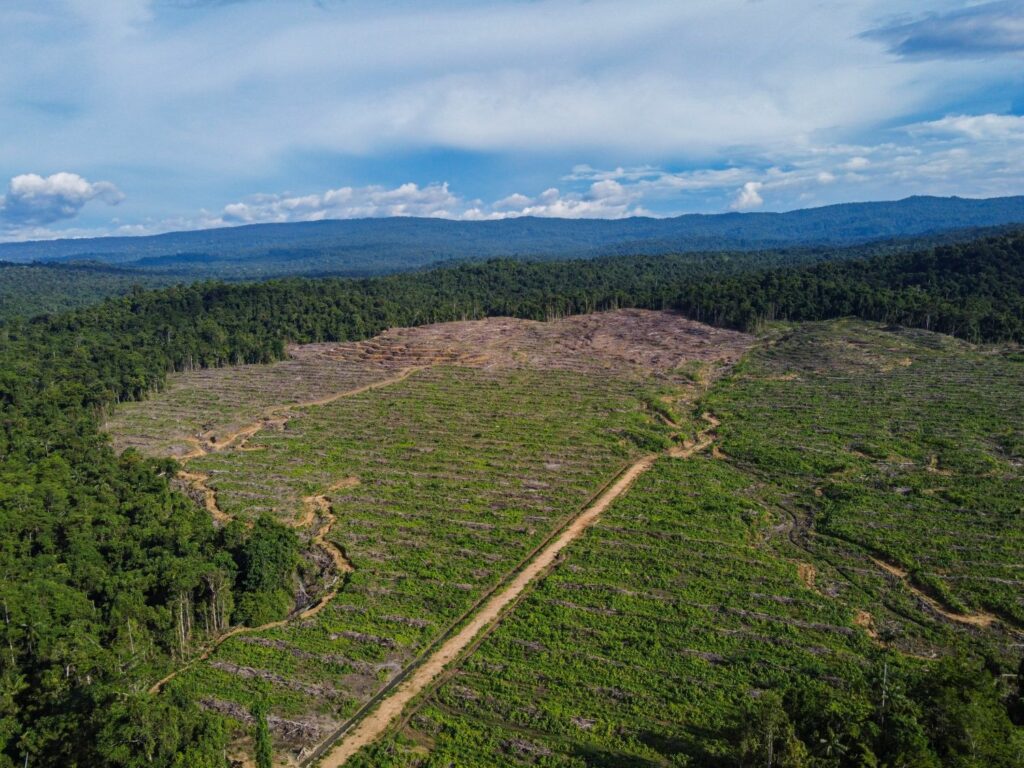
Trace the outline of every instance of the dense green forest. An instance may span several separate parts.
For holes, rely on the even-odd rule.
[[[69,313],[0,325],[0,570],[4,621],[0,629],[0,765],[222,766],[224,737],[217,720],[185,700],[146,696],[145,690],[172,662],[193,654],[208,634],[231,621],[231,602],[249,606],[248,592],[280,589],[290,578],[291,541],[268,523],[247,534],[234,530],[215,531],[207,515],[167,485],[173,465],[114,453],[97,429],[104,411],[119,400],[141,398],[161,386],[168,371],[281,358],[286,341],[348,340],[371,336],[386,328],[498,314],[538,319],[621,306],[672,308],[721,324],[750,328],[772,318],[817,319],[849,314],[943,331],[978,340],[1024,340],[1024,234],[1014,233],[958,245],[841,263],[749,272],[724,253],[698,265],[687,256],[617,257],[575,262],[535,263],[502,260],[364,280],[286,280],[247,285],[203,284],[132,294]]]
[[[1019,234],[986,238],[974,242],[842,262],[831,262],[798,269],[777,269],[688,285],[676,306],[698,320],[750,329],[767,320],[783,319],[799,321],[824,319],[848,315],[923,328],[975,341],[1024,340],[1024,237]]]
[[[186,277],[171,274],[149,273],[98,264],[28,264],[24,265],[0,262],[0,321],[16,317],[29,317],[41,314],[54,314],[88,305],[109,297],[127,294],[137,287],[156,288],[189,281]]]
[[[426,262],[433,269],[480,261],[479,256],[438,262],[443,255],[436,253],[410,260],[391,252],[365,258],[357,254],[325,247],[321,250],[276,249],[265,254],[214,257],[200,254],[180,254],[149,258],[123,265],[76,261],[21,264],[0,261],[0,321],[64,311],[85,306],[113,296],[122,296],[137,288],[156,288],[207,280],[237,282],[298,277],[373,277],[420,268]],[[985,237],[998,237],[1012,229],[958,230],[906,238],[889,239],[842,247],[818,245],[771,249],[684,251],[665,258],[674,274],[696,283],[729,275],[816,264],[929,252],[940,246],[961,244]],[[672,252],[670,242],[647,243],[647,256]],[[538,254],[517,255],[516,260],[538,260]],[[736,287],[725,288],[735,296]],[[666,287],[677,289],[676,282]],[[547,255],[546,260],[560,260]]]

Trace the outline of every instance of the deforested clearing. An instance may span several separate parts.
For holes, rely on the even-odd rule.
[[[649,453],[687,445],[702,426],[690,420],[691,402],[750,347],[754,337],[697,324],[669,312],[621,311],[543,323],[501,318],[390,331],[367,342],[294,346],[283,363],[176,374],[167,389],[142,405],[124,405],[106,425],[119,445],[179,455],[187,466],[182,481],[202,483],[197,498],[225,518],[251,521],[264,512],[291,524],[308,518],[311,498],[326,498],[335,521],[326,537],[354,566],[341,589],[314,614],[296,610],[292,619],[257,631],[238,632],[165,684],[202,692],[205,705],[227,713],[269,697],[280,756],[297,762],[413,664],[525,564],[626,466]]]
[[[277,758],[284,763],[374,766],[571,764],[582,754],[608,764],[664,765],[681,753],[715,766],[739,759],[733,749],[798,696],[858,727],[878,716],[871,696],[880,674],[917,686],[930,665],[967,644],[982,644],[994,659],[1010,659],[1022,636],[1017,591],[1021,528],[1013,512],[1021,481],[1020,424],[1000,417],[1024,408],[1022,366],[1013,348],[982,348],[933,334],[852,321],[772,327],[759,337],[707,327],[667,312],[626,310],[540,322],[503,318],[394,329],[368,341],[291,347],[285,362],[179,374],[151,401],[121,406],[106,425],[118,444],[182,459],[181,479],[221,525],[271,515],[301,531],[309,566],[289,617],[260,628],[240,628],[160,681],[234,723],[237,754],[248,753],[253,710],[266,702]],[[948,519],[960,520],[956,532],[942,532]]]
[[[287,360],[269,365],[246,365],[203,369],[170,376],[165,390],[148,400],[122,404],[105,426],[119,449],[133,447],[152,455],[188,455],[198,444],[216,449],[253,425],[278,426],[273,417],[282,407],[313,403],[390,379],[405,371],[446,364],[480,368],[531,368],[611,375],[627,378],[670,377],[682,367],[696,363],[726,365],[735,361],[751,343],[751,336],[694,322],[675,313],[640,310],[621,310],[590,315],[574,316],[546,323],[512,318],[498,318],[394,329],[367,341],[289,346]]]
[[[814,744],[814,733],[845,746],[872,743],[871,731],[896,687],[941,697],[944,684],[964,697],[964,677],[943,683],[950,656],[980,647],[1012,669],[1024,636],[1020,614],[1021,492],[1021,420],[1006,415],[1024,413],[1024,364],[1015,348],[981,348],[924,332],[842,321],[775,329],[700,400],[717,419],[717,458],[709,452],[682,462],[663,457],[574,544],[550,573],[381,738],[344,763],[351,766],[620,765],[760,765],[788,750],[785,740],[764,742],[768,728],[792,727],[804,743]],[[1017,746],[988,745],[993,764],[1012,765]],[[747,762],[751,742],[762,744],[761,762]],[[994,688],[987,707],[1005,694]]]

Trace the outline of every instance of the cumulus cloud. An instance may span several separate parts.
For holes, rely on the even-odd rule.
[[[324,193],[299,196],[289,195],[259,195],[224,206],[220,219],[227,224],[263,223],[402,216],[451,218],[459,216],[457,208],[462,203],[449,191],[448,184],[433,184],[421,187],[414,183],[409,183],[390,189],[381,186],[345,187],[328,190]]]
[[[9,227],[37,226],[75,218],[86,204],[93,200],[99,200],[110,205],[118,205],[125,197],[114,184],[104,181],[92,183],[75,173],[61,172],[45,177],[33,173],[18,175],[10,180],[6,194],[0,198],[0,216]]]
[[[506,218],[526,216],[568,218],[598,218],[611,219],[650,214],[640,204],[643,193],[642,189],[634,184],[625,185],[613,179],[601,179],[592,183],[582,191],[561,191],[557,188],[550,188],[533,198],[519,193],[499,201],[487,211],[478,208],[472,211],[468,218]]]
[[[995,114],[989,113],[981,115],[950,115],[938,120],[924,122],[911,126],[908,130],[914,135],[941,134],[966,137],[976,141],[992,140],[1001,141],[1024,138],[1024,116]]]
[[[516,192],[489,205],[479,200],[467,200],[452,193],[447,183],[420,186],[412,182],[390,189],[381,186],[343,187],[309,195],[259,195],[226,205],[219,217],[201,219],[208,226],[365,218],[409,216],[471,220],[489,220],[527,216],[570,218],[617,218],[648,214],[638,203],[643,192],[633,186],[625,186],[611,179],[593,182],[585,191],[562,191],[551,187],[533,197]]]
[[[649,165],[603,169],[580,163],[561,177],[562,184],[532,193],[523,189],[490,202],[467,199],[444,182],[420,186],[412,182],[396,187],[342,187],[315,194],[256,196],[224,206],[221,215],[201,219],[201,226],[388,216],[420,216],[470,220],[490,220],[528,216],[541,217],[617,219],[630,216],[675,215],[693,210],[722,211],[787,210],[854,200],[889,199],[917,194],[963,195],[966,187],[976,196],[1021,194],[1024,175],[1024,117],[984,114],[980,115],[950,115],[937,120],[911,124],[895,130],[892,140],[875,144],[812,144],[795,150],[755,153],[729,167],[670,171]]]
[[[616,181],[635,206],[642,205],[663,215],[697,209],[711,212],[727,208],[739,211],[766,208],[784,210],[856,200],[890,199],[912,195],[946,195],[991,196],[1022,194],[1024,186],[1024,116],[981,114],[977,115],[951,115],[894,129],[883,142],[871,144],[817,144],[751,153],[728,168],[701,168],[672,172],[649,166],[598,169],[587,165],[577,165],[565,179],[571,183]]]
[[[764,200],[759,192],[765,187],[762,182],[749,181],[738,191],[730,207],[733,211],[746,211],[759,208],[764,205]]]
[[[885,42],[891,52],[903,57],[926,58],[955,58],[1024,53],[1024,0],[1001,0],[997,2],[987,2],[946,13],[931,13],[912,19],[902,19],[865,33],[864,37]]]
[[[690,212],[788,210],[855,200],[890,199],[918,194],[986,197],[1024,193],[1024,116],[985,113],[952,115],[892,128],[879,143],[814,143],[743,152],[722,168],[699,165],[683,170],[668,170],[649,164],[603,168],[581,163],[559,178],[557,186],[507,189],[490,202],[462,194],[458,177],[450,183],[408,183],[395,186],[340,186],[324,190],[256,195],[217,206],[214,213],[121,223],[111,232],[46,226],[73,218],[91,199],[115,205],[123,196],[110,182],[90,182],[75,174],[27,175],[14,178],[0,201],[0,238],[14,239],[113,234],[140,234],[254,223],[393,216],[437,217],[466,220],[491,220],[517,217],[614,218],[643,215],[667,216]]]

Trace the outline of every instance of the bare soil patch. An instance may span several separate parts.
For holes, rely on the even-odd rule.
[[[672,312],[629,309],[569,317],[548,322],[529,321],[510,318],[494,318],[391,330],[366,343],[375,353],[384,355],[413,354],[456,360],[461,364],[488,367],[513,367],[646,374],[669,374],[694,361],[733,363],[748,349],[754,339],[746,334],[716,328],[692,321]]]
[[[863,610],[859,610],[854,619],[855,625],[862,628],[868,636],[874,639],[878,639],[878,634],[875,628],[873,616],[870,612]]]
[[[799,562],[797,565],[798,571],[798,575],[808,589],[814,590],[816,589],[815,582],[817,574],[815,566],[809,563]]]

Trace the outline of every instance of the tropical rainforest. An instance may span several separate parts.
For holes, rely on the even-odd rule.
[[[288,343],[364,340],[390,328],[502,315],[541,320],[622,307],[672,309],[709,324],[758,333],[778,321],[803,322],[850,316],[937,332],[975,343],[1024,342],[1024,231],[1009,231],[968,241],[888,251],[831,261],[798,258],[740,259],[734,254],[618,256],[562,261],[489,260],[396,275],[354,279],[284,279],[250,284],[202,283],[149,290],[134,285],[127,294],[67,312],[59,301],[32,318],[13,311],[0,326],[0,560],[3,618],[0,636],[0,766],[224,766],[228,735],[222,719],[183,694],[150,695],[150,684],[174,662],[187,662],[205,642],[236,621],[268,621],[286,615],[299,564],[298,543],[290,530],[266,516],[252,525],[215,528],[207,512],[170,486],[176,462],[146,458],[131,450],[117,455],[98,426],[120,401],[145,399],[162,388],[169,372],[280,360]],[[933,765],[897,759],[900,754],[953,755],[945,765],[973,765],[962,745],[906,745],[906,740],[944,739],[949,731],[1005,741],[1009,721],[1022,722],[1021,687],[1007,700],[971,671],[985,660],[967,660],[902,680],[898,716],[907,726],[884,732],[894,745],[821,765]],[[750,717],[778,720],[778,702],[768,696]],[[941,700],[943,722],[926,722],[920,711]],[[785,734],[810,733],[816,726],[778,721]],[[790,710],[816,717],[814,702],[804,701]],[[865,728],[879,712],[860,713]]]

